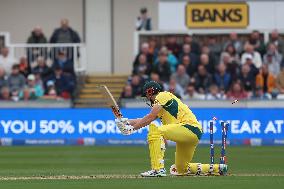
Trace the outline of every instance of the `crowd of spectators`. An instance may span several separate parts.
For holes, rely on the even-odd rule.
[[[40,47],[35,47],[27,48],[27,55],[19,58],[19,61],[9,52],[9,48],[3,46],[0,51],[0,100],[11,100],[16,101],[23,100],[46,99],[67,99],[71,98],[75,88],[76,82],[76,76],[74,71],[73,50],[68,47],[66,48],[53,48],[49,49]],[[39,26],[35,27],[26,41],[31,44],[54,43],[80,43],[79,34],[70,27],[67,19],[62,19],[60,28],[56,28],[48,41],[42,30]]]
[[[141,89],[146,81],[153,80],[161,84],[165,90],[173,93],[183,100],[194,99],[204,99],[208,100],[223,99],[266,99],[279,98],[284,92],[284,42],[276,30],[271,31],[269,41],[265,43],[262,36],[259,31],[255,31],[242,38],[236,33],[229,34],[228,39],[221,42],[217,40],[217,36],[207,36],[207,40],[198,40],[190,35],[183,36],[181,40],[174,35],[167,36],[162,42],[156,38],[148,38],[148,41],[142,43],[140,49],[133,63],[133,71],[122,93],[121,98],[134,98],[141,95]]]

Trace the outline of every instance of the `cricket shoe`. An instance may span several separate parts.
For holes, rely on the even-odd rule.
[[[180,176],[180,175],[177,171],[176,165],[174,163],[172,166],[171,164],[170,170],[170,174],[176,176]]]
[[[166,169],[164,168],[162,168],[158,170],[153,170],[147,171],[143,173],[141,173],[141,176],[144,177],[165,177],[166,175]]]
[[[228,166],[225,164],[220,164],[219,167],[219,171],[220,175],[226,175],[228,171]]]

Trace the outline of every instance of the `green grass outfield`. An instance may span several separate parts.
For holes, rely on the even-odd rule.
[[[71,147],[0,147],[0,189],[8,189],[12,188],[19,189],[25,188],[30,189],[51,189],[64,188],[68,189],[77,188],[101,188],[105,189],[110,188],[138,189],[143,188],[161,188],[165,189],[169,188],[173,189],[184,188],[216,188],[221,189],[226,188],[235,188],[239,189],[246,188],[252,189],[253,188],[283,188],[284,184],[284,147],[227,147],[229,170],[230,175],[225,177],[221,176],[201,177],[177,177],[155,178],[140,178],[138,173],[150,169],[149,164],[148,151],[147,147]],[[199,147],[194,158],[194,162],[209,163],[209,147]],[[174,148],[168,148],[166,155],[166,163],[167,171],[174,160]],[[216,153],[219,158],[218,150]]]

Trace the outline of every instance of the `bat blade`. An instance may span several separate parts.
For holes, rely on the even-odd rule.
[[[100,87],[101,91],[104,96],[105,100],[106,98],[107,105],[111,108],[113,113],[115,117],[120,119],[121,118],[123,117],[119,107],[116,101],[106,85],[101,85]]]

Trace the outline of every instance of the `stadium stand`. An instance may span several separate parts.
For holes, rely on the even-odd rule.
[[[269,39],[266,44],[264,40],[264,34],[256,30],[249,33],[239,33],[233,32],[229,34],[200,35],[196,34],[192,35],[173,34],[169,35],[146,35],[141,37],[140,42],[140,50],[135,59],[133,65],[133,71],[122,94],[121,98],[124,98],[124,93],[128,94],[127,98],[134,98],[139,96],[141,92],[141,87],[146,81],[151,80],[152,74],[156,75],[158,81],[162,84],[164,88],[176,94],[183,100],[187,99],[191,96],[195,99],[204,99],[208,100],[219,99],[230,99],[234,98],[247,99],[272,99],[279,98],[283,95],[281,80],[284,68],[280,71],[283,66],[283,39],[276,29],[270,32]],[[133,85],[133,80],[139,80],[139,84]]]
[[[0,52],[0,99],[7,102],[12,101],[47,100],[74,100],[76,93],[76,84],[80,82],[81,76],[77,77],[76,71],[78,74],[80,71],[75,64],[79,61],[77,60],[84,58],[84,45],[80,44],[80,36],[69,25],[68,19],[62,19],[60,23],[60,27],[54,30],[49,43],[41,27],[37,26],[33,29],[27,40],[27,44],[9,44],[9,48],[2,44]]]

